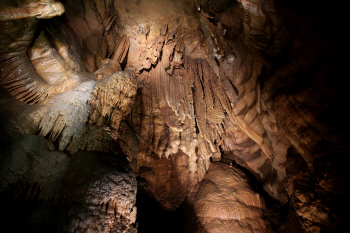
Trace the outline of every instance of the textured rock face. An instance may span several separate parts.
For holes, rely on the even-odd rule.
[[[336,40],[332,38],[338,24],[334,17],[324,17],[330,10],[324,8],[316,11],[313,5],[322,6],[319,2],[301,3],[294,1],[262,0],[217,1],[205,0],[162,1],[158,0],[104,0],[62,1],[64,5],[50,1],[0,1],[0,48],[1,120],[2,138],[10,141],[23,135],[38,135],[47,137],[57,145],[54,150],[74,155],[79,151],[114,152],[127,157],[134,172],[140,178],[142,189],[166,210],[174,210],[185,202],[191,206],[198,184],[204,177],[213,161],[235,162],[249,171],[263,187],[266,192],[288,210],[286,216],[276,220],[274,231],[287,232],[291,229],[302,229],[306,232],[341,231],[344,221],[342,213],[347,194],[346,166],[348,159],[346,133],[346,92],[340,77]]]
[[[40,27],[39,19],[50,18],[60,15],[65,11],[61,3],[50,1],[34,1],[22,2],[17,5],[9,1],[1,1],[0,35],[1,41],[0,53],[1,85],[11,95],[22,102],[16,101],[8,95],[2,95],[1,106],[1,150],[5,152],[1,154],[1,204],[5,207],[1,212],[3,223],[15,221],[16,214],[12,209],[21,208],[29,217],[24,216],[19,221],[26,222],[21,226],[15,227],[15,231],[34,232],[137,232],[136,213],[136,178],[129,165],[120,157],[124,155],[113,152],[114,142],[118,136],[117,130],[123,117],[129,113],[136,93],[136,77],[134,71],[122,71],[120,63],[124,58],[129,45],[127,38],[123,38],[116,47],[112,58],[101,61],[101,67],[94,73],[88,72],[80,58],[78,45],[69,43],[69,32],[58,26],[63,24],[58,21]],[[25,202],[24,197],[31,199]]]
[[[194,205],[195,215],[198,221],[197,232],[256,232],[266,232],[266,225],[263,213],[265,206],[262,197],[257,193],[253,191],[249,183],[247,176],[236,167],[234,167],[221,163],[213,163],[210,167],[200,184],[199,188],[194,201]]]
[[[23,223],[13,226],[13,231],[36,232],[137,232],[136,215],[136,196],[137,188],[136,179],[127,162],[107,154],[90,152],[80,152],[71,157],[61,151],[55,151],[55,145],[42,137],[32,135],[19,138],[15,142],[7,144],[1,143],[1,175],[0,179],[1,189],[1,223],[6,225],[14,223],[15,219]],[[15,208],[20,208],[29,215],[16,218],[18,210]],[[35,207],[27,209],[27,205]],[[17,203],[23,203],[22,207]],[[13,200],[7,203],[8,199]],[[25,196],[26,201],[22,200]]]
[[[42,28],[38,27],[42,14],[47,14],[44,18],[51,18],[65,12],[62,4],[54,1],[34,2],[16,6],[4,0],[1,4],[5,16],[1,19],[0,36],[2,40],[0,53],[1,65],[1,84],[11,95],[27,104],[38,104],[34,107],[16,106],[21,112],[12,114],[12,118],[21,118],[12,120],[16,126],[18,134],[34,134],[38,132],[43,136],[49,136],[52,141],[59,139],[59,150],[69,150],[72,154],[80,150],[109,151],[108,144],[111,138],[106,130],[101,130],[102,126],[109,126],[113,132],[114,138],[122,118],[129,113],[136,93],[136,77],[134,71],[121,71],[120,63],[124,58],[129,45],[127,38],[123,37],[114,49],[113,57],[101,61],[100,69],[93,73],[87,71],[80,56],[79,44],[73,43],[68,47],[70,30],[65,29],[61,21],[53,22]],[[8,111],[11,100],[7,97],[2,104],[4,111]],[[43,5],[46,10],[42,13]],[[61,24],[62,30],[58,30]],[[27,13],[27,8],[31,10]],[[17,15],[13,20],[13,15]]]
[[[175,155],[170,157],[169,159],[148,156],[146,161],[142,161],[138,172],[139,182],[139,186],[142,187],[141,191],[144,192],[150,196],[166,210],[171,211],[175,210],[187,199],[193,199],[196,191],[195,185],[197,184],[195,177],[188,168],[189,165],[188,156],[181,151],[178,151]]]

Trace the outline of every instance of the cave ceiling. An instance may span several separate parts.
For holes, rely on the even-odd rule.
[[[62,231],[136,232],[136,190],[144,192],[167,211],[174,211],[185,203],[191,206],[201,225],[199,232],[238,232],[285,232],[295,224],[305,232],[341,232],[344,222],[342,211],[347,192],[346,168],[348,160],[346,133],[347,100],[338,61],[339,45],[335,39],[338,32],[337,16],[333,17],[334,7],[312,1],[307,4],[297,1],[259,0],[164,0],[84,0],[80,1],[28,0],[15,1],[1,0],[0,5],[0,59],[1,181],[0,192],[4,200],[15,193],[29,192],[29,197],[38,198],[52,204],[64,200],[78,201],[79,205],[67,216],[76,219]],[[270,224],[263,216],[271,206],[263,203],[264,194],[289,210],[287,217]],[[260,184],[263,194],[255,194],[250,189],[249,178]],[[97,212],[93,218],[87,218],[86,209]],[[237,196],[228,193],[236,189]],[[65,191],[69,186],[73,192]]]

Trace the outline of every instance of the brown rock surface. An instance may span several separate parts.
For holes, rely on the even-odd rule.
[[[127,162],[104,153],[88,152],[80,152],[71,157],[60,151],[56,151],[53,143],[39,136],[30,135],[22,137],[13,142],[7,144],[1,143],[1,174],[0,179],[1,207],[1,224],[9,224],[14,232],[133,232],[137,232],[136,219],[136,195],[137,189],[136,178]],[[18,214],[19,207],[22,213]],[[19,220],[21,224],[14,223]]]
[[[194,210],[198,223],[198,228],[197,232],[266,232],[266,224],[263,213],[265,206],[263,199],[259,194],[253,191],[249,183],[248,178],[245,174],[236,167],[221,163],[213,163],[204,177],[200,184],[198,191],[194,200]]]
[[[267,203],[266,211],[280,212],[282,217],[271,219],[274,232],[285,232],[302,229],[306,232],[341,232],[345,223],[343,212],[348,193],[347,164],[349,158],[347,150],[347,94],[340,70],[344,65],[339,61],[341,56],[339,29],[342,14],[332,15],[337,5],[330,3],[270,0],[195,0],[164,1],[158,0],[85,0],[79,1],[67,0],[60,3],[50,0],[11,1],[0,1],[0,118],[1,140],[14,142],[26,135],[39,135],[53,142],[55,152],[73,155],[81,151],[104,152],[127,157],[135,175],[141,180],[139,188],[166,210],[174,210],[186,204],[192,206],[198,185],[214,161],[233,162],[245,168],[278,204]],[[237,176],[236,172],[230,171],[228,177],[215,177],[217,183]],[[216,217],[209,226],[214,231],[221,228]],[[232,196],[233,203],[240,203],[239,196]],[[262,230],[254,222],[246,224]],[[16,164],[15,170],[21,171],[21,166]]]

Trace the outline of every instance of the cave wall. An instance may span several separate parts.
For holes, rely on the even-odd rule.
[[[269,195],[290,211],[286,219],[276,220],[277,230],[283,233],[295,223],[306,232],[342,231],[344,222],[343,213],[347,190],[346,167],[348,156],[346,149],[346,93],[338,66],[339,52],[336,42],[337,21],[328,5],[287,1],[268,0],[212,1],[208,0],[154,1],[101,1],[87,0],[79,2],[67,0],[62,2],[66,12],[62,16],[38,21],[31,19],[1,20],[2,37],[7,38],[2,44],[1,51],[2,118],[3,138],[7,139],[29,134],[51,135],[49,139],[58,143],[58,149],[74,154],[81,150],[112,152],[125,156],[139,180],[139,188],[167,210],[174,210],[184,203],[194,206],[199,185],[213,162],[237,163],[251,173]],[[5,47],[20,38],[7,29],[14,25],[29,25],[24,42],[18,55],[15,46]],[[24,68],[29,78],[15,73]],[[18,103],[8,93],[29,105]],[[44,84],[39,87],[35,86],[38,80]],[[60,116],[79,116],[78,119]],[[4,10],[10,4],[4,1]],[[291,215],[295,220],[288,222]],[[326,20],[323,13],[329,13]]]

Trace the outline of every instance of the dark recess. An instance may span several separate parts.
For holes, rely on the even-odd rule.
[[[141,233],[150,233],[148,232],[157,233],[165,233],[163,232],[172,233],[180,233],[185,231],[185,217],[181,207],[180,207],[174,211],[166,211],[156,202],[141,191],[138,191],[137,198],[137,210],[138,232]]]

